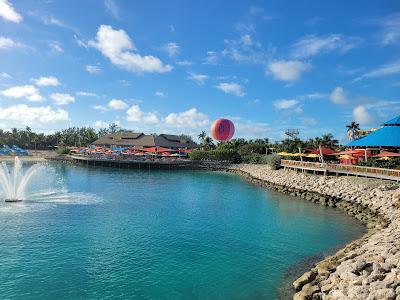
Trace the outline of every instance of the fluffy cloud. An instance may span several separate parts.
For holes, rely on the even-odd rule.
[[[208,77],[209,76],[202,74],[198,74],[190,72],[188,72],[189,77],[188,75],[187,79],[191,80],[195,82],[199,85],[203,85],[206,79],[207,81]]]
[[[128,108],[128,104],[124,101],[119,99],[112,99],[107,105],[109,109],[116,110],[123,110]]]
[[[400,60],[387,64],[383,65],[371,70],[370,71],[355,79],[354,81],[359,81],[366,78],[372,78],[388,76],[400,73]]]
[[[168,126],[180,128],[193,128],[207,126],[210,122],[209,118],[206,114],[199,112],[198,112],[196,108],[192,108],[188,110],[183,112],[177,113],[171,113],[165,118],[165,122]]]
[[[6,37],[0,36],[0,49],[4,49],[4,50],[16,48],[24,48],[25,46],[24,44],[17,42],[16,42],[11,39]]]
[[[127,121],[135,123],[150,124],[156,124],[160,121],[156,114],[153,112],[144,112],[140,109],[139,105],[133,105],[127,110],[126,115]]]
[[[20,98],[24,98],[30,101],[42,101],[44,100],[42,96],[40,95],[39,90],[35,87],[31,85],[26,85],[22,86],[15,86],[1,91],[0,94],[6,97],[19,99]]]
[[[53,76],[49,76],[47,77],[41,77],[31,80],[36,84],[34,85],[41,86],[59,86],[60,84],[59,80],[55,77]]]
[[[99,74],[101,72],[101,68],[99,66],[95,65],[86,65],[85,68],[85,70],[91,74]]]
[[[0,18],[1,16],[4,20],[16,23],[20,23],[22,21],[22,17],[14,8],[11,3],[7,0],[0,0]]]
[[[66,105],[75,101],[75,100],[74,96],[69,95],[71,94],[65,93],[54,93],[50,95],[50,98],[58,105]]]
[[[337,87],[331,92],[330,97],[331,102],[332,102],[336,104],[345,104],[349,102],[346,93],[342,87]]]
[[[0,79],[10,79],[12,76],[5,72],[1,72],[3,73],[0,73]]]
[[[67,121],[69,119],[68,112],[62,109],[54,109],[49,106],[37,107],[31,107],[25,104],[20,104],[4,108],[0,108],[0,120],[6,120],[20,123],[26,125],[26,124],[45,123],[51,123],[63,121]]]
[[[295,43],[292,47],[292,56],[296,58],[306,58],[317,55],[321,53],[333,51],[339,51],[343,53],[348,51],[351,49],[356,47],[360,42],[359,38],[350,37],[346,37],[340,34],[334,34],[324,37],[320,37],[316,35],[308,35],[304,37]]]
[[[155,91],[155,96],[160,97],[165,97],[165,94],[163,92],[159,91],[157,91],[156,93]]]
[[[136,52],[137,50],[127,33],[123,30],[114,30],[110,25],[101,25],[98,30],[96,40],[89,41],[89,45],[97,49],[115,65],[120,68],[125,69],[129,71],[141,73],[145,72],[162,73],[168,72],[172,70],[172,66],[164,64],[159,58],[150,55],[142,56]]]
[[[218,89],[222,91],[227,94],[231,94],[239,97],[243,97],[245,94],[243,86],[239,84],[231,82],[227,83],[220,83],[215,87]]]
[[[355,121],[361,125],[366,125],[370,124],[373,120],[373,118],[371,115],[367,110],[365,106],[362,105],[356,106],[353,111],[353,117]]]
[[[274,105],[277,109],[282,110],[290,109],[295,107],[299,102],[295,99],[279,99],[281,100],[276,100],[274,103]]]
[[[311,69],[311,65],[309,63],[303,62],[296,60],[278,60],[270,62],[267,66],[267,72],[271,74],[276,79],[284,81],[291,82],[298,80],[302,75],[305,72]]]
[[[164,50],[167,52],[168,56],[172,57],[175,56],[180,53],[180,46],[175,42],[170,42],[165,45],[164,46]]]
[[[102,121],[98,120],[100,121],[96,121],[93,125],[93,127],[98,128],[106,128],[110,125],[106,122]]]

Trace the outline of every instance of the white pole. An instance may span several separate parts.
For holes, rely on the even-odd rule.
[[[367,156],[367,148],[365,148],[365,161],[367,162],[368,157]]]
[[[301,151],[301,147],[297,148],[299,149],[300,159],[302,161],[303,161],[302,152]]]
[[[321,144],[319,147],[320,153],[320,157],[321,163],[324,163],[324,161],[322,149]]]

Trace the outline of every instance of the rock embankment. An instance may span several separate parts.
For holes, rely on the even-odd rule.
[[[263,165],[236,165],[230,167],[229,170],[243,175],[253,182],[261,185],[315,202],[323,205],[340,208],[367,225],[369,230],[363,237],[351,243],[333,255],[316,264],[311,270],[304,274],[292,284],[296,292],[293,299],[400,299],[400,220],[399,216],[400,200],[400,184],[371,179],[348,177],[328,177],[281,170],[274,171]]]

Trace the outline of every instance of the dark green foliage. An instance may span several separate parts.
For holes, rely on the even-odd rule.
[[[381,168],[394,169],[399,169],[400,167],[400,158],[396,157],[398,158],[393,158],[389,160],[388,160],[368,159],[366,162],[364,161],[359,162],[358,165],[362,166],[371,167]]]
[[[204,160],[217,161],[229,161],[234,163],[238,163],[241,162],[241,158],[239,154],[236,151],[232,150],[197,150],[190,153],[189,152],[189,157],[194,160],[200,161]]]
[[[61,155],[64,154],[70,154],[70,150],[66,147],[62,146],[58,148],[56,152]]]
[[[271,168],[271,169],[276,170],[280,168],[281,164],[281,157],[279,155],[275,154],[271,154],[269,155],[265,155],[264,158],[264,162],[268,164]]]

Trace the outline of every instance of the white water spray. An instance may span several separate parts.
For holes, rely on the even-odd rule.
[[[4,161],[0,165],[0,186],[4,193],[6,202],[14,202],[21,201],[27,198],[25,194],[27,185],[31,179],[37,172],[41,166],[40,164],[35,164],[33,165],[25,171],[23,170],[22,163],[17,156],[15,157],[13,170],[12,171]]]

